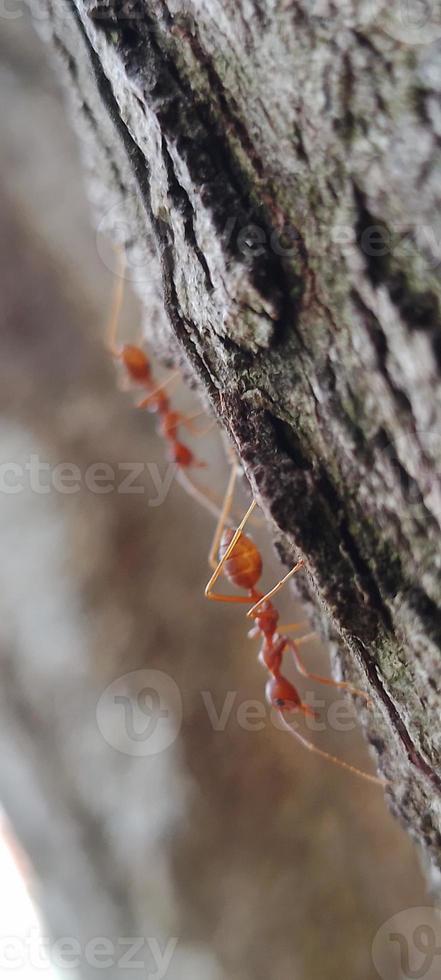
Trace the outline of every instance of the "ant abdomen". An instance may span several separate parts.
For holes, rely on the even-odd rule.
[[[241,533],[235,545],[231,554],[224,564],[224,571],[229,580],[240,589],[253,590],[262,574],[262,560],[259,550],[250,538]],[[234,532],[229,528],[224,530],[219,547],[219,561],[222,559],[232,539]]]
[[[126,345],[122,348],[121,357],[128,374],[132,380],[138,383],[147,384],[151,381],[151,368],[149,360],[147,356],[142,349],[134,345]]]

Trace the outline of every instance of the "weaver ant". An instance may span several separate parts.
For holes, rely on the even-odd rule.
[[[120,265],[107,332],[107,348],[115,360],[121,361],[126,373],[127,380],[149,392],[136,404],[139,409],[146,408],[158,416],[158,432],[167,443],[169,460],[177,466],[177,478],[187,492],[213,514],[217,519],[220,510],[210,498],[208,491],[200,489],[188,476],[188,468],[205,468],[206,464],[198,459],[187,445],[178,436],[179,428],[184,427],[194,434],[200,436],[205,434],[211,426],[199,431],[194,428],[193,422],[202,412],[188,415],[173,409],[165,389],[180,376],[178,371],[172,372],[167,379],[159,384],[155,385],[151,362],[147,354],[139,345],[128,344],[118,347],[116,341],[117,330],[123,301],[125,260],[124,254],[119,249]]]
[[[299,711],[306,716],[317,716],[312,708],[302,701],[296,688],[282,673],[283,654],[289,649],[300,674],[316,682],[346,690],[369,701],[368,695],[346,682],[340,682],[309,672],[301,659],[298,648],[315,634],[308,634],[294,640],[285,635],[289,630],[303,625],[298,623],[278,628],[279,612],[270,600],[305,563],[301,560],[266,594],[260,592],[255,588],[262,574],[262,559],[257,545],[242,532],[256,505],[253,501],[236,530],[232,530],[230,516],[238,467],[234,463],[222,511],[183,472],[189,468],[205,466],[178,437],[178,427],[185,426],[191,430],[194,416],[187,416],[171,408],[170,401],[164,390],[180,373],[175,371],[163,382],[155,387],[150,360],[144,350],[137,345],[129,344],[116,348],[116,335],[123,295],[123,266],[118,281],[108,331],[108,348],[113,357],[123,363],[128,379],[147,390],[148,394],[137,404],[139,408],[149,408],[159,416],[159,433],[168,442],[170,459],[178,466],[178,477],[186,490],[219,519],[210,552],[210,565],[214,570],[204,592],[208,599],[232,603],[253,603],[246,616],[255,620],[255,625],[249,632],[250,637],[262,636],[259,660],[271,675],[266,687],[266,696],[270,705],[277,709],[284,726],[291,735],[299,740],[305,748],[371,782],[385,784],[384,780],[364,772],[317,747],[291,726],[285,717],[285,712]],[[212,592],[222,570],[233,584],[246,591],[247,595],[222,595]],[[220,558],[216,562],[217,550]]]
[[[366,694],[345,681],[339,681],[309,672],[301,659],[298,648],[315,634],[310,633],[294,640],[286,635],[287,631],[301,627],[301,622],[278,627],[279,613],[271,600],[290,578],[305,566],[302,559],[267,593],[259,592],[256,587],[262,573],[262,558],[259,550],[251,538],[242,532],[256,505],[254,499],[235,532],[225,524],[231,509],[238,468],[237,464],[233,464],[231,475],[210,552],[210,565],[214,570],[204,592],[208,599],[222,602],[252,604],[246,615],[256,623],[248,634],[251,638],[260,636],[262,641],[258,657],[260,663],[268,670],[270,677],[266,686],[266,698],[271,707],[277,710],[284,726],[308,750],[371,782],[385,784],[383,779],[369,774],[341,760],[316,746],[290,725],[284,714],[298,710],[306,716],[318,716],[311,707],[302,701],[297,689],[282,673],[282,662],[284,653],[289,650],[299,673],[313,681],[345,690],[370,702]],[[233,585],[246,591],[247,595],[227,595],[215,593],[213,589],[222,571]]]

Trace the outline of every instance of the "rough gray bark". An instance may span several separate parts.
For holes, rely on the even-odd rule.
[[[259,0],[184,2],[177,0],[77,0],[77,4],[47,4],[46,31],[62,56],[96,179],[98,205],[127,247],[146,250],[146,329],[159,351],[169,351],[171,334],[218,416],[229,430],[255,493],[275,527],[280,550],[288,564],[302,554],[307,570],[299,587],[312,596],[339,648],[346,672],[361,677],[375,703],[365,720],[394,809],[439,863],[441,778],[439,766],[440,648],[440,483],[441,431],[438,245],[439,168],[440,21],[438,4],[415,17],[397,0],[315,4]]]

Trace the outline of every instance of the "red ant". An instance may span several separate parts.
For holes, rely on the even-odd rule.
[[[256,586],[262,574],[262,559],[259,550],[250,537],[243,534],[243,529],[256,505],[254,500],[234,533],[231,528],[224,527],[231,508],[238,468],[234,464],[210,553],[210,564],[214,570],[205,590],[206,597],[211,600],[235,603],[254,603],[246,615],[256,622],[248,635],[252,637],[261,636],[262,640],[258,661],[269,671],[270,678],[266,686],[266,697],[269,704],[278,711],[285,728],[309,750],[338,765],[372,782],[385,784],[384,780],[364,772],[315,746],[289,724],[285,717],[285,712],[300,711],[306,716],[317,716],[311,707],[302,701],[296,687],[282,674],[282,661],[284,653],[287,649],[291,650],[297,670],[305,677],[323,684],[346,690],[369,701],[366,694],[344,681],[340,682],[309,672],[300,657],[298,646],[312,637],[311,633],[294,640],[285,635],[286,631],[300,627],[301,623],[289,624],[278,629],[279,614],[271,599],[293,575],[304,567],[304,560],[299,560],[271,591],[265,594],[257,591]],[[226,595],[214,593],[213,588],[222,571],[232,584],[247,591],[247,595]]]
[[[308,672],[298,652],[299,644],[309,639],[313,633],[293,640],[277,630],[279,615],[271,600],[289,579],[304,566],[303,560],[298,561],[270,592],[263,594],[255,589],[262,572],[262,560],[259,550],[250,537],[243,534],[243,530],[257,503],[253,501],[235,532],[228,526],[238,466],[233,466],[221,514],[208,496],[190,481],[184,471],[192,466],[206,466],[195,458],[190,449],[178,439],[178,427],[184,425],[191,429],[193,417],[171,409],[169,398],[163,389],[179,374],[175,372],[155,389],[150,361],[146,353],[137,345],[129,344],[117,349],[116,344],[116,331],[123,298],[123,267],[120,272],[108,332],[108,347],[113,357],[122,361],[129,379],[149,392],[138,404],[139,409],[148,407],[159,416],[159,431],[169,444],[170,458],[176,463],[181,481],[188,492],[219,518],[210,553],[210,564],[215,569],[205,590],[206,597],[213,600],[234,603],[254,603],[246,614],[257,622],[248,635],[262,637],[259,659],[271,675],[266,687],[268,704],[277,709],[286,729],[309,750],[370,781],[384,784],[384,780],[367,774],[322,750],[306,739],[286,721],[285,712],[300,711],[306,716],[316,716],[315,712],[302,701],[295,687],[282,673],[282,661],[285,650],[291,649],[297,669],[303,676],[321,683],[345,689],[368,700],[367,695],[346,682],[339,682]],[[233,585],[246,590],[247,595],[218,595],[212,590],[223,569]],[[298,627],[302,624],[289,624],[279,630]],[[215,556],[219,548],[219,560],[217,564]]]
[[[175,371],[163,382],[155,387],[151,363],[145,351],[137,345],[127,344],[119,348],[116,344],[116,334],[123,300],[125,259],[123,253],[120,253],[120,265],[117,282],[107,334],[107,346],[113,357],[122,362],[128,379],[135,384],[147,390],[148,394],[136,406],[141,409],[147,408],[159,417],[158,430],[167,443],[169,459],[178,466],[178,478],[188,493],[218,518],[220,510],[209,498],[208,492],[201,489],[190,480],[186,472],[190,468],[203,468],[207,465],[196,458],[191,449],[178,438],[178,429],[182,426],[187,428],[196,435],[204,435],[207,429],[197,432],[193,426],[193,420],[203,413],[199,412],[189,416],[171,408],[170,400],[164,389],[179,376],[179,372]]]

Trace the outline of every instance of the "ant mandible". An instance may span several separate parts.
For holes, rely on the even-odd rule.
[[[277,710],[284,726],[306,749],[373,783],[385,785],[385,780],[367,773],[341,760],[313,744],[290,725],[284,714],[298,710],[306,716],[318,716],[311,707],[302,701],[296,687],[282,674],[282,662],[285,651],[290,650],[297,670],[303,676],[316,682],[342,689],[369,701],[368,695],[346,682],[339,681],[309,672],[300,656],[298,647],[315,635],[310,633],[294,640],[285,635],[288,630],[298,628],[304,624],[296,623],[278,627],[279,613],[271,600],[290,578],[305,566],[302,559],[267,593],[262,593],[255,589],[262,573],[262,558],[259,550],[251,538],[242,532],[256,505],[254,499],[235,532],[225,525],[231,509],[238,469],[236,462],[233,467],[209,556],[210,565],[214,570],[205,590],[205,595],[208,599],[222,602],[252,604],[246,615],[255,621],[255,626],[248,632],[250,637],[260,636],[262,641],[258,657],[259,661],[269,672],[270,678],[266,686],[266,698],[271,707]],[[213,589],[222,571],[236,587],[246,590],[247,595],[227,595],[215,593]]]

